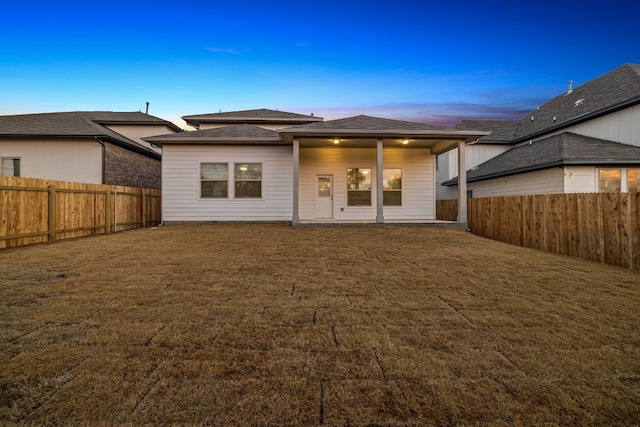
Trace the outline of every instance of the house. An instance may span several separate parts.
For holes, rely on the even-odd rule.
[[[199,221],[290,221],[294,223],[353,222],[423,222],[435,220],[435,155],[457,147],[462,147],[489,133],[457,129],[449,127],[363,116],[326,121],[316,116],[262,109],[183,117],[186,121],[201,130],[143,138],[149,143],[162,147],[163,222],[168,223]]]
[[[0,116],[0,175],[7,175],[102,184],[108,184],[152,188],[160,188],[161,175],[160,149],[141,139],[147,136],[182,131],[179,127],[168,121],[140,112],[110,112],[106,111],[80,112],[49,113]]]
[[[626,64],[582,85],[574,88],[570,82],[566,91],[551,99],[519,120],[463,120],[454,127],[459,130],[469,129],[490,131],[489,135],[481,138],[473,145],[467,147],[466,159],[467,196],[480,197],[556,193],[574,193],[607,191],[622,192],[640,192],[640,65]],[[458,155],[454,150],[438,157],[438,199],[458,199]]]

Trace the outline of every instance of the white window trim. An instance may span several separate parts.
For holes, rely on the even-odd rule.
[[[1,161],[5,159],[18,160],[19,160],[20,170],[19,176],[17,177],[24,177],[25,163],[23,158],[22,155],[20,155],[0,154],[0,169],[1,167]],[[1,169],[0,171],[0,175],[2,173]]]
[[[346,209],[369,209],[376,205],[375,195],[376,193],[374,191],[376,182],[374,178],[374,168],[368,166],[364,167],[354,166],[356,167],[347,167],[345,170],[345,184],[344,182],[345,190],[345,195],[344,193],[345,200],[344,205]],[[371,187],[369,190],[371,193],[371,205],[349,205],[349,191],[365,191],[363,190],[349,190],[348,185],[348,173],[349,169],[360,169],[358,170],[367,169],[370,171],[371,177]]]
[[[597,192],[602,192],[600,184],[600,171],[605,170],[620,170],[621,187],[620,192],[625,193],[629,192],[629,170],[640,170],[640,166],[630,166],[628,167],[603,167],[597,168],[596,179],[596,188]]]
[[[198,196],[199,200],[206,201],[224,201],[232,199],[232,195],[231,191],[232,187],[230,184],[229,175],[229,162],[221,161],[200,161],[198,164]],[[227,197],[202,197],[202,187],[201,170],[203,164],[227,164]]]
[[[264,189],[265,167],[265,163],[262,161],[238,161],[233,163],[233,170],[231,171],[232,177],[231,185],[232,189],[232,194],[231,192],[228,194],[232,195],[233,200],[242,201],[249,201],[264,200]],[[235,174],[235,168],[236,164],[261,164],[260,197],[236,197],[235,192],[235,185],[236,181]],[[245,181],[258,181],[256,180],[242,180]]]
[[[386,210],[386,208],[401,208],[404,203],[403,190],[404,192],[404,167],[383,167],[383,180],[384,178],[384,170],[398,169],[400,170],[401,182],[401,189],[393,189],[385,190],[383,184],[383,206]],[[395,192],[399,192],[401,195],[401,203],[398,205],[384,205],[384,191]]]

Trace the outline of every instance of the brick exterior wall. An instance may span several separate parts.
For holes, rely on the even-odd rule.
[[[104,143],[105,149],[105,171],[104,184],[157,189],[161,189],[161,163],[160,161],[109,143]]]

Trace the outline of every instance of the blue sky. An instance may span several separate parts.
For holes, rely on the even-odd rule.
[[[544,101],[564,91],[570,78],[577,86],[625,63],[640,63],[640,2],[626,0],[596,1],[415,1],[242,1],[114,1],[104,2],[52,0],[42,1],[21,0],[3,5],[0,33],[0,114],[85,110],[143,111],[148,100],[151,114],[181,123],[180,115],[258,108],[269,108],[315,115],[331,119],[360,114],[453,125],[460,118],[519,118]]]

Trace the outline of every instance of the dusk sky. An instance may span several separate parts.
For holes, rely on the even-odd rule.
[[[150,102],[149,113],[182,124],[182,115],[260,108],[268,108],[321,116],[328,120],[357,114],[452,125],[462,118],[519,118],[546,100],[566,90],[568,79],[577,86],[626,63],[640,63],[640,2],[627,0],[595,1],[416,1],[398,0],[376,1],[180,1],[42,1],[22,0],[3,3],[0,38],[0,115],[79,110],[145,111],[145,102]]]

